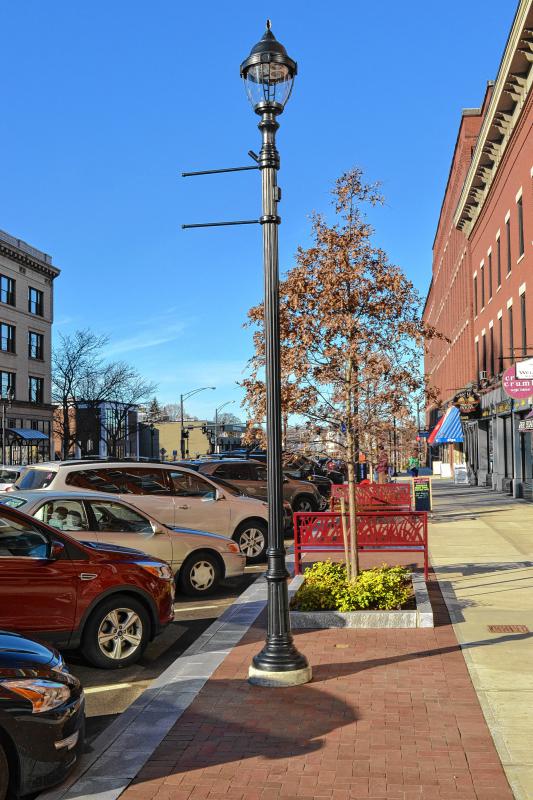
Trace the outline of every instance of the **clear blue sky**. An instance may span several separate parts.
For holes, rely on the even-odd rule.
[[[430,279],[432,242],[462,108],[481,104],[487,80],[494,79],[516,8],[515,0],[458,0],[367,3],[357,0],[239,3],[120,0],[21,0],[0,4],[2,39],[0,150],[1,163],[0,227],[51,254],[63,273],[56,282],[56,331],[67,333],[85,325],[112,337],[108,356],[127,360],[159,385],[159,399],[170,403],[187,390],[212,383],[218,391],[201,393],[188,406],[193,414],[212,416],[215,405],[241,398],[235,385],[251,352],[250,333],[242,328],[247,309],[262,298],[260,226],[182,232],[180,223],[258,217],[260,210],[259,173],[182,180],[180,171],[246,164],[248,148],[259,149],[259,135],[239,77],[239,64],[263,33],[266,16],[272,17],[274,33],[298,64],[299,72],[291,99],[280,121],[281,185],[283,189],[280,264],[286,270],[299,243],[306,244],[311,210],[327,210],[331,183],[342,171],[359,164],[369,180],[381,180],[388,204],[371,215],[378,241],[424,293]],[[226,410],[239,412],[238,402]]]

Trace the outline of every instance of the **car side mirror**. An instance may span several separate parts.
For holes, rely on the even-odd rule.
[[[54,540],[50,544],[49,560],[58,560],[62,555],[65,549],[65,543],[59,540]]]
[[[215,498],[213,498],[217,501],[224,500],[226,497],[224,493],[218,489],[217,489],[215,493]]]
[[[283,483],[287,483],[289,482],[289,478],[285,477],[283,479]]]
[[[151,525],[153,532],[154,535],[163,535],[167,533],[166,529],[161,525],[155,522],[152,522]]]

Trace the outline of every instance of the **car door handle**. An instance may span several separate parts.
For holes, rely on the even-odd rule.
[[[89,573],[80,573],[79,578],[83,581],[89,581],[94,579],[97,578],[97,574]]]
[[[190,508],[190,506],[186,504],[182,505],[179,505],[178,508],[181,509],[185,510]]]

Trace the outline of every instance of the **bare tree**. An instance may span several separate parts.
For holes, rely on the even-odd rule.
[[[55,418],[54,429],[61,442],[62,457],[67,459],[74,446],[81,446],[81,442],[95,432],[95,421],[99,416],[101,407],[106,403],[107,421],[101,420],[108,447],[115,453],[119,436],[111,431],[123,429],[128,415],[134,407],[154,393],[156,385],[143,379],[134,368],[124,362],[105,362],[103,352],[109,338],[84,328],[69,336],[60,335],[58,348],[54,350],[52,357],[52,399],[60,408],[60,413]]]

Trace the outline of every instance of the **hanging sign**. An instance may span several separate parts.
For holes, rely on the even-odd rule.
[[[470,390],[466,390],[455,396],[454,405],[458,408],[461,418],[473,418],[478,415],[480,408],[480,396],[476,393]]]
[[[526,418],[519,421],[518,428],[519,432],[522,433],[533,432],[533,418]]]
[[[424,478],[413,478],[413,489],[415,504],[415,511],[431,511],[432,504],[431,487],[431,481],[429,477]]]
[[[519,379],[533,380],[533,358],[531,358],[520,362],[516,362],[515,369],[516,378]]]
[[[506,370],[503,375],[502,384],[504,391],[508,396],[517,399],[521,399],[533,395],[533,380],[523,379],[516,378],[515,368],[515,364]]]

